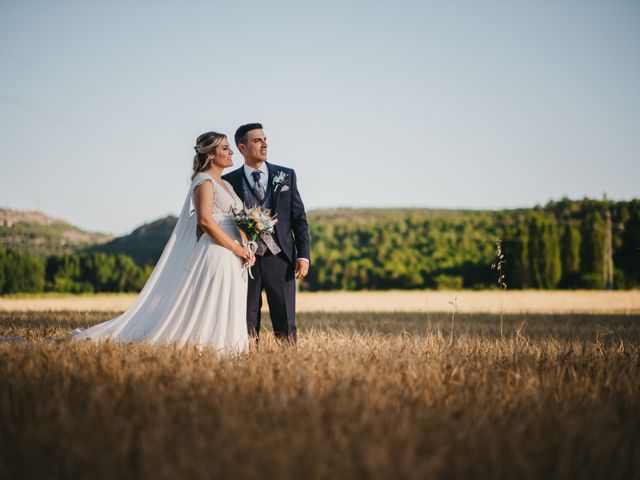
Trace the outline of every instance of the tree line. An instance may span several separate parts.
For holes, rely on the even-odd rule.
[[[114,292],[136,292],[142,289],[152,270],[152,265],[139,266],[129,256],[121,254],[87,253],[79,253],[56,255],[45,257],[23,253],[13,250],[0,250],[0,294],[22,293],[37,293],[45,291],[75,293]]]
[[[531,209],[492,211],[459,211],[407,209],[383,210],[344,209],[310,212],[310,233],[312,245],[312,269],[300,287],[305,290],[351,290],[492,288],[496,284],[497,274],[489,266],[495,262],[496,239],[500,238],[506,262],[504,268],[508,288],[567,289],[640,288],[640,200],[621,202],[564,199]],[[76,293],[89,292],[135,292],[142,288],[153,268],[150,264],[140,265],[123,253],[86,252],[41,257],[12,250],[0,250],[0,293],[56,291]],[[146,243],[150,255],[158,257],[165,241],[159,242],[154,250]]]
[[[328,290],[448,288],[490,288],[496,284],[497,274],[489,268],[495,260],[496,240],[500,238],[506,262],[504,268],[508,288],[569,289],[635,288],[640,286],[640,200],[621,202],[565,199],[532,209],[504,210],[495,212],[408,210],[399,210],[382,212],[354,210],[334,211],[318,216],[311,224],[313,266],[304,286],[310,290]]]
[[[592,289],[613,288],[620,289],[640,287],[640,201],[616,202],[586,200],[578,202],[564,200],[559,202],[551,202],[543,209],[536,209],[525,217],[520,214],[518,223],[505,228],[504,254],[511,260],[511,284],[513,288],[540,288],[544,289],[563,288],[573,289],[578,288]]]

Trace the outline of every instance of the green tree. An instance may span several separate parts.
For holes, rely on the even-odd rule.
[[[582,222],[581,235],[582,239],[581,246],[581,286],[585,288],[598,289],[602,289],[604,285],[604,253],[605,231],[605,223],[599,211],[595,209],[591,209],[585,215]]]
[[[50,291],[76,293],[81,293],[87,291],[87,286],[82,284],[81,280],[80,257],[76,254],[66,254],[64,255],[57,255],[49,256],[46,261],[45,280],[46,289]]]
[[[581,236],[579,227],[573,223],[567,223],[564,227],[560,245],[562,264],[562,279],[560,285],[564,288],[568,288],[573,289],[578,288],[580,275],[580,258]]]
[[[561,262],[559,238],[557,225],[554,219],[550,219],[545,225],[544,233],[546,265],[545,266],[545,284],[544,288],[549,289],[553,289],[557,287],[561,279],[562,273],[562,266]]]
[[[557,227],[554,220],[540,213],[534,213],[531,218],[529,224],[529,258],[531,286],[534,288],[551,289],[556,287],[560,279],[561,273],[560,252],[558,241]]]
[[[529,230],[527,225],[519,224],[508,232],[503,240],[502,246],[506,262],[505,267],[507,284],[509,288],[521,289],[530,287],[529,268]]]
[[[2,293],[17,293],[21,292],[32,293],[42,292],[44,288],[44,275],[45,265],[43,259],[34,255],[24,254],[11,250],[7,250],[3,256],[4,258],[4,283]]]
[[[626,288],[637,288],[640,284],[640,200],[635,200],[629,203],[627,211],[627,218],[623,225],[619,251],[614,254],[614,259],[624,277],[624,281],[619,281],[620,284],[626,284]]]
[[[4,292],[5,280],[5,259],[6,255],[4,250],[0,248],[0,294]]]

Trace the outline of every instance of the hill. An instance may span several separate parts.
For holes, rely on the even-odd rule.
[[[92,245],[101,244],[109,241],[114,237],[109,235],[86,231],[74,226],[63,220],[53,218],[39,211],[25,211],[5,209],[0,209],[0,248],[13,249],[21,252],[44,256],[48,255],[74,252]]]
[[[105,243],[87,248],[88,252],[102,252],[112,254],[120,253],[130,256],[138,265],[155,264],[160,256],[169,237],[177,221],[177,217],[173,216],[168,216],[140,226],[128,235],[122,236]]]
[[[416,208],[365,208],[339,208],[337,209],[323,209],[308,212],[308,219],[312,228],[335,224],[364,224],[372,222],[387,222],[408,217],[431,218],[466,218],[470,216],[481,218],[489,218],[493,213],[489,211],[459,210],[451,210]],[[177,221],[177,216],[168,216],[140,226],[130,234],[116,238],[103,244],[87,248],[88,251],[114,254],[118,253],[130,256],[140,265],[153,264],[157,261]]]
[[[310,223],[317,226],[321,226],[334,223],[343,223],[364,224],[372,222],[389,221],[395,220],[399,218],[415,217],[424,218],[447,218],[452,219],[472,216],[475,218],[490,218],[495,212],[488,210],[454,209],[405,208],[336,208],[334,209],[322,209],[308,212],[308,216]]]

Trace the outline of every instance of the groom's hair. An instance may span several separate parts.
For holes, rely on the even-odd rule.
[[[235,134],[234,139],[236,146],[239,146],[239,144],[246,144],[247,138],[247,132],[257,129],[263,129],[262,124],[258,123],[250,123],[241,126],[236,130]]]

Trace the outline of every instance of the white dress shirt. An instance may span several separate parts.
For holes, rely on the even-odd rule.
[[[252,173],[257,170],[261,171],[260,179],[260,183],[263,187],[265,194],[268,190],[268,180],[269,174],[267,166],[265,162],[263,162],[259,169],[255,169],[244,164],[244,173],[252,190],[255,186],[255,182]]]

